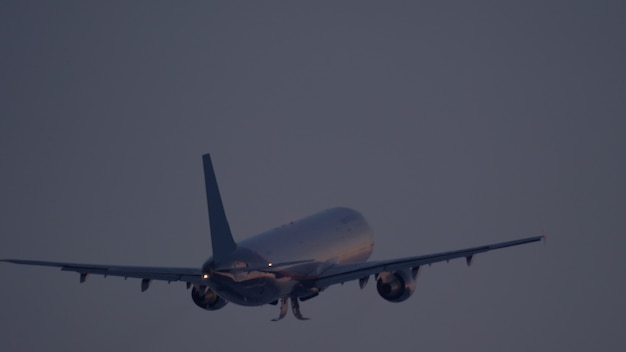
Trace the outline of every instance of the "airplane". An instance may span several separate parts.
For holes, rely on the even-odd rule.
[[[4,259],[0,261],[18,264],[57,267],[64,271],[78,272],[82,284],[90,274],[140,279],[142,292],[147,290],[153,280],[185,282],[194,303],[201,308],[211,311],[223,308],[229,302],[243,306],[280,305],[279,315],[271,321],[281,320],[287,315],[290,301],[294,317],[300,320],[306,320],[300,310],[299,302],[314,298],[331,285],[357,280],[361,289],[365,287],[370,277],[374,276],[378,293],[384,299],[391,302],[403,302],[415,292],[417,274],[422,266],[463,257],[469,267],[475,254],[540,241],[545,236],[537,236],[457,250],[381,261],[368,261],[374,246],[373,233],[363,216],[355,210],[344,207],[331,208],[259,234],[238,243],[234,241],[222,202],[210,154],[204,154],[203,159],[204,175],[212,250],[213,255],[206,260],[201,267],[184,268],[105,265],[13,259]]]

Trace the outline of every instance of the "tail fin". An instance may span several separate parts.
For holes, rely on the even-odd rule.
[[[205,154],[203,157],[205,183],[210,228],[211,240],[213,252],[213,259],[217,262],[236,249],[236,244],[233,239],[223,206],[211,160],[210,154]]]

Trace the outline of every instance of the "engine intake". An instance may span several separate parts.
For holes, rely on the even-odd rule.
[[[411,296],[415,289],[416,284],[414,275],[409,270],[400,270],[393,272],[383,272],[378,275],[377,284],[377,290],[380,296],[391,302],[403,302]]]
[[[211,289],[207,287],[201,286],[194,286],[191,291],[192,299],[197,306],[206,310],[210,310],[210,311],[219,309],[225,306],[229,302],[224,299],[218,295]]]

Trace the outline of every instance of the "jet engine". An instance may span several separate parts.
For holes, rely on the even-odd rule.
[[[200,307],[206,310],[216,310],[222,308],[229,302],[224,299],[218,295],[211,289],[207,287],[194,285],[191,291],[192,298],[195,304]]]
[[[377,290],[381,297],[391,302],[402,302],[409,298],[415,289],[416,284],[415,277],[418,271],[414,270],[415,274],[409,270],[400,270],[393,272],[381,272],[377,278]]]

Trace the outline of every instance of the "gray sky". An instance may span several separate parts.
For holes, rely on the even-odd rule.
[[[626,121],[626,9],[623,1],[501,2],[207,2],[51,2],[3,1],[0,5],[0,168],[0,257],[118,264],[189,266],[200,265],[210,252],[200,155],[211,151],[231,227],[237,240],[330,206],[343,205],[361,210],[378,236],[373,259],[407,256],[507,240],[548,232],[548,245],[535,244],[479,255],[469,269],[462,260],[423,269],[414,296],[402,304],[391,304],[378,297],[373,284],[361,292],[356,282],[331,288],[301,308],[313,320],[301,323],[290,317],[277,324],[268,321],[279,312],[275,306],[248,308],[231,305],[211,313],[197,308],[182,284],[155,283],[142,295],[138,280],[93,277],[81,286],[77,275],[44,268],[0,264],[0,347],[3,351],[64,350],[242,350],[309,351],[344,348],[367,351],[406,348],[434,351],[624,350],[626,323],[625,235]]]

